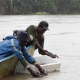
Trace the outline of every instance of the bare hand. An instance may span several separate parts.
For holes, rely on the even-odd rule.
[[[52,54],[50,51],[48,54],[47,52],[47,55],[53,58],[59,58],[56,54]]]
[[[36,72],[32,73],[32,76],[35,77],[43,77],[39,72]]]
[[[45,76],[49,74],[43,69],[41,72],[41,75]]]
[[[31,75],[34,77],[44,77],[38,72],[33,71],[30,67],[26,69],[31,73]]]
[[[48,73],[38,64],[34,65],[37,67],[40,72],[40,74],[44,76],[48,75]]]

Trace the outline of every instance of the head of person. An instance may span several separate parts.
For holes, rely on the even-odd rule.
[[[22,47],[27,45],[25,44],[27,44],[29,40],[29,36],[27,32],[23,31],[19,31],[18,30],[17,35],[18,40],[19,38],[21,48]]]
[[[48,29],[49,31],[48,26],[49,26],[48,22],[44,21],[41,21],[38,25],[38,34],[44,34]]]

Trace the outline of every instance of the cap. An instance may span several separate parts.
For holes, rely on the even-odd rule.
[[[29,40],[29,36],[27,32],[23,31],[18,31],[17,33],[17,37],[19,40],[28,42]]]
[[[41,21],[38,26],[39,27],[46,29],[44,30],[49,30],[48,27],[49,26],[48,22],[44,21]]]

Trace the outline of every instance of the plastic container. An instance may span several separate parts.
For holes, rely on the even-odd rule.
[[[60,70],[61,62],[57,61],[57,60],[47,56],[40,56],[36,57],[33,57],[36,59],[37,63],[39,63],[47,72],[56,71]],[[17,63],[19,64],[17,64],[15,72],[18,73],[28,73],[29,75],[29,71],[24,68],[20,62]],[[33,70],[38,71],[38,69],[33,65],[29,64],[29,65]]]

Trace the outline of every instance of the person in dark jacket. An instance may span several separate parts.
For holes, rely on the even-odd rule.
[[[39,74],[46,74],[47,76],[47,73],[45,71],[36,61],[27,51],[26,48],[26,44],[28,43],[29,37],[28,33],[23,31],[18,31],[17,35],[17,39],[15,36],[8,36],[1,42],[0,43],[0,59],[2,59],[10,55],[15,54],[16,54],[16,55],[20,61],[23,66],[30,72],[33,77],[40,77],[41,75]],[[30,67],[27,62],[27,61],[31,64],[32,64],[37,67],[40,73],[36,72],[30,68]]]

